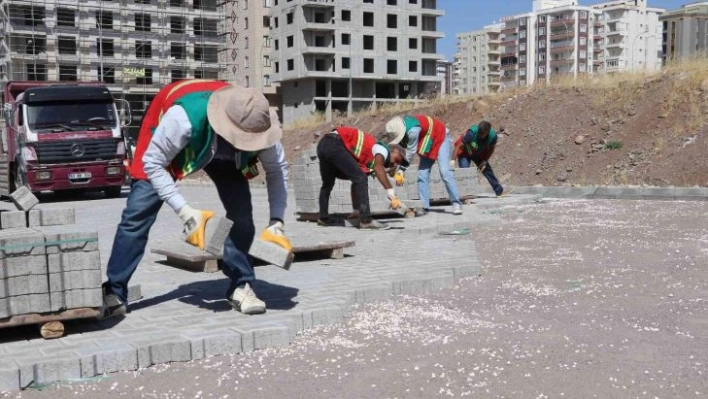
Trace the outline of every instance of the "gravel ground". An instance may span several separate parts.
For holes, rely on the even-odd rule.
[[[673,398],[708,397],[707,365],[708,349],[708,204],[695,202],[601,201],[557,202],[502,210],[503,226],[480,230],[459,239],[475,239],[483,262],[483,277],[462,279],[454,289],[417,296],[398,296],[389,301],[357,306],[344,323],[306,331],[290,347],[209,358],[202,361],[157,366],[136,372],[112,374],[96,380],[31,389],[12,396],[20,398],[274,398],[427,398],[431,397],[580,398]]]

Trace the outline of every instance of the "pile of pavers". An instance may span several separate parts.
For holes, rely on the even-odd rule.
[[[318,198],[322,182],[319,169],[319,161],[314,147],[306,151],[291,164],[291,179],[293,183],[296,203],[296,213],[301,214],[313,214],[319,212]],[[477,168],[454,168],[453,172],[460,198],[472,198],[480,193]],[[346,213],[352,211],[351,190],[351,182],[337,179],[330,198],[329,213]],[[392,212],[389,208],[390,202],[385,191],[376,178],[372,177],[368,185],[371,213],[387,213]],[[394,186],[396,193],[404,203],[411,203],[419,201],[417,180],[418,166],[410,166],[405,173],[406,180],[404,186],[398,187]],[[449,200],[447,191],[444,183],[441,179],[437,162],[431,170],[430,183],[430,190],[431,200],[435,202]]]
[[[0,322],[13,316],[37,313],[49,313],[80,308],[98,308],[102,303],[100,259],[98,249],[98,235],[96,231],[85,231],[71,226],[75,221],[74,208],[48,209],[32,209],[38,202],[35,196],[24,187],[12,193],[11,197],[18,210],[14,211],[0,211],[0,308]]]

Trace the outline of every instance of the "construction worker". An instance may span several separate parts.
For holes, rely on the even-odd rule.
[[[371,135],[352,127],[337,127],[330,133],[325,134],[318,144],[317,153],[319,159],[322,182],[319,199],[320,214],[318,222],[319,226],[330,226],[334,224],[328,213],[330,195],[335,183],[336,178],[352,181],[352,200],[355,212],[358,211],[360,229],[369,230],[384,230],[390,227],[386,224],[372,220],[369,203],[367,175],[375,175],[386,191],[392,208],[397,209],[402,206],[401,200],[397,197],[386,173],[386,168],[395,167],[405,161],[403,148],[397,145],[390,146],[379,142]]]
[[[270,208],[270,222],[260,238],[292,249],[283,231],[283,220],[287,199],[286,183],[288,168],[280,141],[282,130],[276,114],[270,111],[268,102],[262,94],[254,90],[213,80],[185,80],[170,84],[162,89],[150,104],[140,129],[135,156],[131,169],[131,191],[117,229],[107,268],[108,281],[104,285],[104,318],[127,313],[127,286],[143,255],[150,230],[163,203],[167,203],[183,222],[187,241],[204,250],[204,227],[213,212],[192,208],[178,190],[175,181],[203,169],[214,183],[229,220],[234,224],[224,244],[223,257],[219,262],[224,274],[232,280],[226,293],[226,300],[237,310],[245,314],[265,313],[265,303],[256,296],[251,285],[256,278],[247,253],[254,238],[255,230],[252,214],[252,206],[248,180],[257,175],[259,161],[265,170]]]
[[[399,144],[407,149],[406,160],[410,163],[416,153],[420,156],[418,179],[419,198],[423,203],[423,209],[416,209],[416,216],[426,215],[430,208],[430,189],[429,185],[431,168],[437,160],[441,177],[446,187],[453,210],[453,214],[462,215],[462,208],[455,180],[450,168],[450,162],[452,142],[449,131],[440,120],[425,115],[405,116],[394,117],[386,123],[385,130],[391,144]],[[395,175],[397,185],[403,185],[405,168],[401,168]]]
[[[489,182],[497,196],[502,196],[504,189],[497,179],[489,162],[490,158],[494,152],[497,141],[497,134],[488,121],[481,121],[479,124],[471,126],[468,130],[455,141],[455,146],[454,153],[457,158],[459,168],[469,168],[473,162]]]

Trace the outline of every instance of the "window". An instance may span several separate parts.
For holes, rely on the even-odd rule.
[[[409,49],[417,49],[418,47],[418,39],[416,38],[409,38]]]
[[[526,57],[525,55],[521,55],[519,58],[519,63],[521,64],[525,64],[526,62]]]
[[[278,17],[274,17],[274,27],[277,28],[279,27],[279,21]]]
[[[519,37],[522,39],[526,38],[526,30],[522,30],[521,32],[520,30]]]
[[[586,19],[588,18],[588,14],[587,11],[581,11],[580,14],[580,19]]]
[[[75,11],[71,9],[65,8],[57,8],[57,26],[63,26],[74,27],[76,26],[75,19]]]
[[[374,73],[374,59],[368,58],[364,58],[363,61],[363,65],[364,73]]]
[[[341,13],[341,20],[344,21],[351,21],[351,11],[349,10],[342,10]]]
[[[151,58],[152,56],[152,47],[151,42],[147,41],[136,41],[135,44],[136,57],[139,58]]]
[[[61,37],[61,35],[58,39],[59,54],[76,55],[77,49],[76,42],[76,38],[72,37]]]
[[[393,52],[397,51],[397,38],[395,37],[388,37],[387,40],[387,51],[393,51]]]
[[[244,18],[244,21],[245,29],[249,29],[249,20],[246,16],[246,18]]]
[[[113,39],[97,39],[97,54],[101,56],[114,57],[114,43]]]
[[[145,73],[143,77],[138,77],[135,81],[139,84],[153,84],[153,72],[151,68],[145,68]]]
[[[544,15],[540,16],[539,17],[539,22],[544,23],[546,22],[546,16]]]
[[[582,46],[586,46],[587,44],[587,38],[585,36],[581,36],[580,39],[580,45]]]
[[[293,22],[293,13],[291,12],[286,15],[286,23],[288,24],[292,24]]]
[[[520,46],[520,51],[526,51],[527,47],[526,48],[526,43],[521,43]]]
[[[539,72],[539,74],[545,74],[545,66],[539,66],[538,70]]]
[[[276,51],[277,50],[279,49],[279,41],[277,38],[274,42],[275,43],[274,47]]]
[[[293,47],[294,43],[294,36],[289,36],[286,38],[287,42],[287,47],[289,48]]]
[[[250,60],[248,56],[245,56],[244,59],[244,68],[247,69],[249,68],[250,64]]]
[[[77,66],[73,65],[59,65],[59,81],[77,81]]]
[[[348,57],[343,57],[341,60],[341,68],[344,69],[349,69],[350,67],[350,58]]]
[[[135,22],[135,31],[144,31],[149,32],[151,29],[150,24],[151,26],[151,16],[148,14],[135,14],[134,18]]]
[[[170,71],[171,73],[171,82],[175,83],[174,82],[185,79],[186,77],[184,70],[178,69],[174,69]]]
[[[540,53],[538,56],[539,61],[545,61],[546,59],[546,54],[544,53]]]
[[[579,57],[585,59],[583,58],[587,58],[587,54],[586,50],[580,50],[579,55]]]
[[[520,26],[526,26],[527,24],[527,22],[525,18],[524,18],[520,20]]]
[[[587,25],[585,24],[581,24],[580,27],[580,32],[587,32]]]
[[[539,41],[539,48],[543,49],[544,48],[546,47],[546,42],[544,39],[543,41]]]
[[[545,27],[540,27],[539,30],[539,35],[541,36],[545,35],[546,32]]]
[[[416,61],[409,61],[409,72],[417,72],[418,70],[418,62]]]
[[[172,7],[184,7],[184,0],[170,0],[169,2],[169,6]]]
[[[397,15],[395,14],[388,14],[387,17],[387,27],[392,29],[396,29],[397,27]]]
[[[244,0],[244,10],[248,9],[249,5],[249,0]]]
[[[279,62],[275,62],[275,72],[278,73],[279,73]]]
[[[397,61],[395,60],[387,60],[387,73],[390,74],[396,74],[397,72]]]
[[[272,39],[270,36],[263,36],[263,40],[262,45],[264,47],[269,48],[271,47],[271,43]]]
[[[46,38],[38,36],[33,36],[33,37],[25,39],[25,54],[32,54],[34,55],[46,52],[47,49],[46,44]]]
[[[368,3],[372,4],[375,2],[372,0],[363,0],[363,3]]]
[[[264,87],[269,87],[271,86],[270,75],[263,75],[263,83]]]
[[[266,55],[264,55],[263,58],[263,66],[266,67],[271,67],[271,61],[270,56]]]
[[[525,76],[526,74],[526,69],[520,69],[519,71],[519,75],[521,76]]]
[[[170,16],[170,29],[171,33],[180,33],[180,34],[185,32],[185,21],[183,17],[175,16]]]
[[[183,43],[172,43],[171,45],[170,52],[170,56],[175,58],[176,59],[182,60],[186,59],[186,45]]]
[[[409,4],[417,4],[417,0],[409,0]]]
[[[287,62],[287,70],[290,71],[294,70],[294,60],[292,59],[288,59]]]
[[[374,25],[374,13],[372,12],[364,12],[363,15],[363,25],[369,27],[373,27]]]
[[[244,37],[244,48],[247,49],[249,48],[249,39],[248,37]]]
[[[366,50],[374,50],[374,36],[372,35],[364,35],[363,38],[363,49]]]
[[[344,45],[350,45],[351,36],[347,33],[343,33],[341,36],[341,44]]]
[[[104,67],[102,72],[101,67],[97,68],[97,72],[99,76],[99,80],[105,83],[115,83],[115,69],[111,67],[112,68],[106,69]]]
[[[387,5],[392,6],[396,6],[397,4],[397,0],[387,0]]]
[[[416,27],[418,24],[418,20],[417,16],[413,15],[412,15],[410,16],[409,17],[409,26],[414,27]]]
[[[46,65],[42,64],[26,64],[27,80],[32,81],[47,81],[47,69]]]
[[[266,8],[270,8],[271,6],[271,0],[263,0],[263,7]]]
[[[107,29],[113,29],[113,13],[109,11],[102,10],[96,12],[96,28]]]
[[[263,27],[270,27],[270,17],[266,15],[265,14],[262,18],[262,23]]]
[[[194,57],[195,61],[200,61],[204,62],[213,63],[218,62],[218,49],[217,47],[201,45],[194,45]]]

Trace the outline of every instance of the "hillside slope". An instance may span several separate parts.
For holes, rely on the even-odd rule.
[[[573,184],[578,185],[674,185],[679,186],[708,185],[708,67],[704,61],[668,70],[655,76],[618,75],[590,80],[558,82],[551,85],[461,102],[435,101],[429,105],[405,111],[409,113],[425,113],[438,117],[447,124],[455,138],[461,134],[472,124],[484,119],[489,120],[495,128],[505,127],[491,162],[499,176],[504,176],[509,184],[524,185],[542,184],[547,185]],[[290,160],[317,141],[315,133],[327,131],[337,124],[351,125],[376,134],[382,132],[384,124],[392,116],[404,113],[386,109],[297,129],[286,129],[283,141]]]

